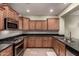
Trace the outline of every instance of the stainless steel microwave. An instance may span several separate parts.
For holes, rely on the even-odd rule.
[[[8,18],[4,18],[4,29],[8,30],[6,29],[13,29],[11,30],[15,29],[18,29],[18,21],[17,21],[13,19]]]

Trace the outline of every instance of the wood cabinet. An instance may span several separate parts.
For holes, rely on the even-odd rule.
[[[35,21],[34,20],[30,20],[30,30],[35,30]]]
[[[9,47],[0,52],[0,56],[13,56],[13,51],[12,46]]]
[[[42,27],[42,30],[47,30],[47,20],[43,20],[42,22],[42,26],[41,24]]]
[[[42,21],[40,20],[35,21],[36,24],[35,29],[36,30],[42,30]]]
[[[59,19],[57,18],[49,18],[47,19],[48,25],[48,30],[59,30]]]
[[[0,30],[1,32],[4,28],[4,10],[6,10],[2,7],[0,7]]]
[[[28,37],[26,35],[24,38],[24,49],[25,49],[29,46],[27,45],[28,43]]]
[[[19,20],[19,30],[23,30],[23,20],[20,16],[18,22]]]
[[[43,30],[47,30],[47,20],[30,20],[30,30],[34,30],[38,31]]]
[[[60,42],[59,43],[59,55],[61,56],[65,56],[66,54],[66,49],[65,51],[66,47],[65,49],[65,44],[64,44]]]
[[[29,45],[26,47],[30,48],[28,47],[35,47],[35,39],[36,41],[35,37],[28,37],[27,45]]]
[[[5,8],[4,13],[5,18],[10,18],[14,20],[17,20],[18,18],[18,14],[12,7],[7,4],[2,4],[2,8],[3,6]]]
[[[35,48],[33,47],[39,48],[37,47],[46,48],[44,47],[52,48],[52,38],[51,37],[47,37],[35,36],[31,36],[27,38],[28,40],[27,39],[27,45],[26,43],[25,41],[25,46],[26,44],[28,48],[29,47],[31,47]]]
[[[41,38],[43,37],[36,37],[35,43],[35,47],[42,47],[42,39]]]
[[[29,18],[27,18],[23,17],[23,30],[24,30],[28,31],[29,29]]]
[[[57,55],[60,56],[65,56],[66,52],[65,48],[66,50],[65,45],[66,44],[64,44],[56,39],[55,37],[53,40],[53,48]]]
[[[43,47],[47,47],[51,48],[52,46],[52,38],[50,37],[43,37]]]

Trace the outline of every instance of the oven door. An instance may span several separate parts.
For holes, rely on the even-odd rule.
[[[18,21],[14,20],[12,20],[9,18],[5,18],[4,21],[4,29],[10,29],[8,30],[13,29],[11,30],[15,29],[18,29]]]
[[[13,55],[18,56],[23,55],[24,51],[24,42],[23,41],[15,45],[14,52],[16,53]]]

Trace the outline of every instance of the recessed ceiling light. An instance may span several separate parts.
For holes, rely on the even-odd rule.
[[[30,12],[29,8],[28,10],[27,8],[26,12]]]
[[[63,3],[66,4],[68,3]]]
[[[53,9],[50,9],[50,12],[53,12]]]

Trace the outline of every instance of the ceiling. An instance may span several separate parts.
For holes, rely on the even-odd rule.
[[[57,15],[63,11],[69,4],[68,2],[67,4],[61,3],[9,3],[9,4],[11,7],[22,15],[25,16],[53,16]],[[51,13],[48,11],[51,9],[55,10]],[[30,11],[28,14],[26,11],[28,8]]]

